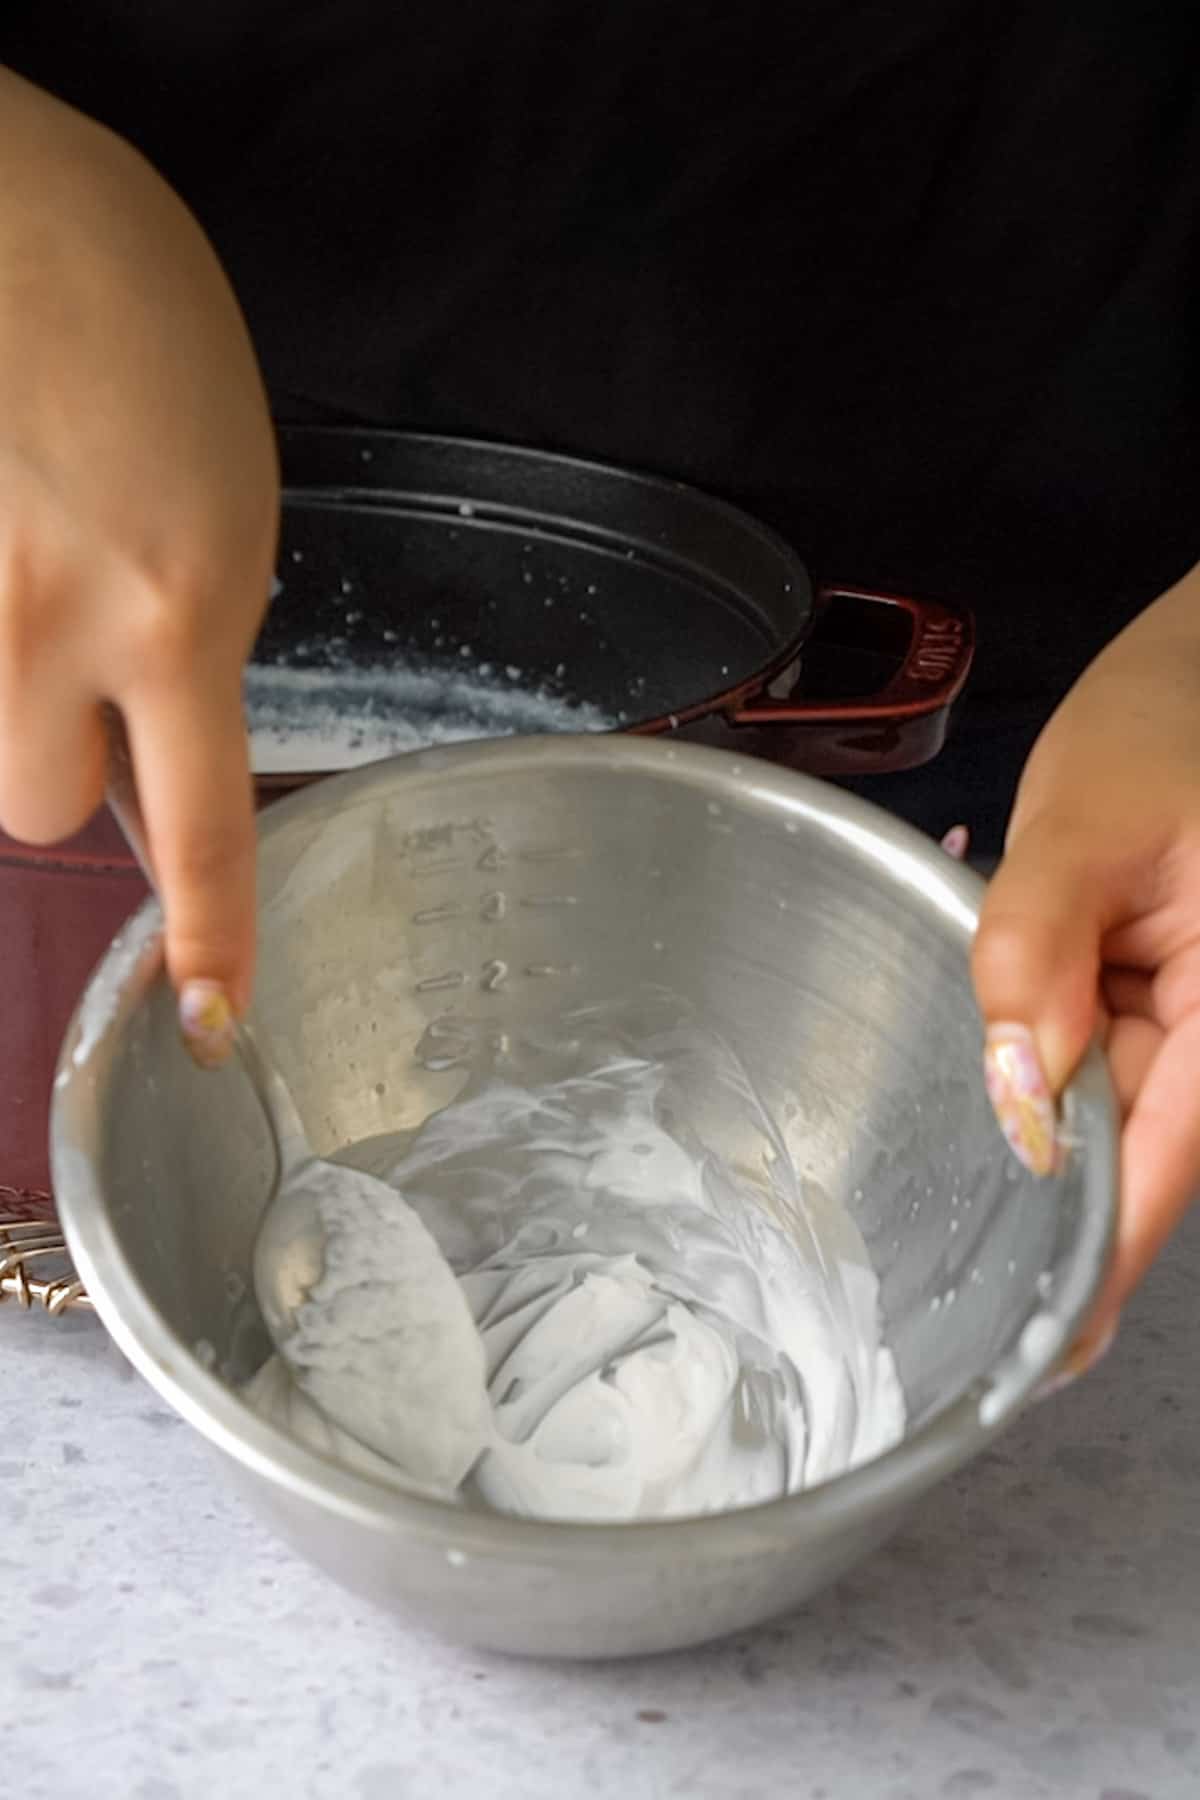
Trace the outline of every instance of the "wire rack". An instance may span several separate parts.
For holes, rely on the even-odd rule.
[[[12,1300],[23,1310],[39,1307],[53,1317],[72,1310],[91,1309],[92,1304],[72,1266],[62,1231],[54,1218],[20,1219],[0,1217],[0,1304]]]

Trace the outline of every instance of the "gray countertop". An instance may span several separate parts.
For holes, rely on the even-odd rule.
[[[131,1373],[95,1323],[0,1313],[0,1564],[7,1603],[0,1612],[0,1683],[4,1784],[15,1795],[120,1800],[230,1800],[260,1795],[369,1800],[486,1793],[490,1800],[569,1800],[574,1794],[697,1800],[925,1800],[929,1796],[1121,1800],[1200,1795],[1200,1426],[1192,1375],[1200,1360],[1200,1212],[1160,1263],[1107,1364],[1084,1385],[1038,1408],[978,1464],[940,1490],[906,1532],[798,1617],[711,1649],[653,1661],[593,1668],[513,1664],[444,1647],[348,1599],[272,1540],[226,1489],[212,1452]]]

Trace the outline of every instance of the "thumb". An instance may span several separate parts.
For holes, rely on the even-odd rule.
[[[985,1071],[989,1095],[1011,1149],[1039,1177],[1052,1173],[1058,1162],[1056,1099],[1088,1047],[1098,1022],[1101,945],[1116,906],[1115,880],[1086,831],[1043,815],[1017,832],[988,890],[972,954],[972,972],[986,1028]]]

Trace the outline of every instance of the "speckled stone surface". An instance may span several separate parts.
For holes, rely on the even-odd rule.
[[[1161,1263],[1106,1366],[1084,1385],[1039,1408],[987,1457],[933,1497],[914,1526],[797,1618],[706,1651],[625,1666],[559,1668],[507,1663],[450,1650],[359,1607],[277,1545],[225,1489],[213,1455],[125,1366],[96,1325],[0,1313],[0,1560],[6,1603],[0,1612],[3,1790],[24,1798],[86,1796],[90,1800],[239,1800],[243,1796],[384,1800],[486,1794],[490,1800],[566,1800],[587,1795],[698,1800],[979,1800],[1189,1800],[1200,1795],[1200,1313],[1200,1213]]]

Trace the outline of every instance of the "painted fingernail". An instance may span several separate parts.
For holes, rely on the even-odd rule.
[[[1118,1320],[1114,1319],[1100,1331],[1086,1333],[1077,1340],[1060,1365],[1042,1384],[1036,1396],[1039,1400],[1051,1397],[1071,1385],[1097,1366],[1109,1352],[1117,1336]]]
[[[194,1060],[201,1068],[214,1069],[221,1067],[228,1059],[233,1049],[235,1026],[234,1014],[225,988],[215,981],[194,980],[185,984],[180,994],[179,1005],[180,1030],[186,1046]]]
[[[1095,1368],[1109,1352],[1115,1342],[1119,1321],[1114,1319],[1100,1329],[1087,1332],[1077,1340],[1065,1360],[1064,1370],[1069,1380],[1076,1379]]]
[[[970,843],[970,833],[967,825],[959,824],[952,827],[941,839],[941,849],[953,859],[961,861],[966,857]]]
[[[1056,1107],[1040,1061],[1032,1033],[1024,1025],[1005,1023],[992,1026],[987,1033],[985,1055],[985,1079],[988,1094],[1009,1147],[1026,1168],[1039,1177],[1049,1176],[1059,1164]]]

